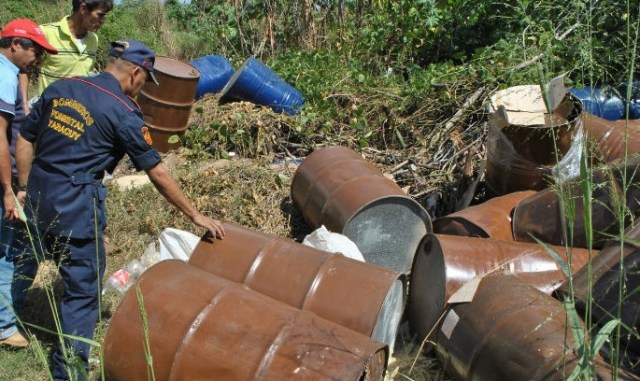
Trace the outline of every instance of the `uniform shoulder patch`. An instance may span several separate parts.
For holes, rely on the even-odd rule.
[[[148,127],[146,125],[141,128],[141,130],[144,140],[148,143],[146,144],[152,145],[152,140],[150,132]]]

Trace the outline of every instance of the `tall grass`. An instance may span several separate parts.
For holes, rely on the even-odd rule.
[[[570,247],[573,241],[574,220],[581,217],[584,221],[586,240],[590,255],[586,268],[588,282],[586,292],[584,311],[584,326],[578,316],[570,266],[560,264],[567,277],[569,294],[565,296],[564,302],[571,335],[577,346],[579,362],[567,379],[572,380],[591,380],[595,375],[594,363],[601,348],[609,342],[613,350],[611,366],[614,380],[618,377],[617,372],[621,365],[619,361],[622,334],[638,334],[633,332],[623,332],[633,328],[621,324],[622,307],[626,297],[640,290],[624,290],[626,268],[623,260],[626,223],[629,219],[630,212],[626,203],[628,191],[631,185],[627,183],[628,153],[628,132],[629,124],[627,119],[625,134],[625,154],[621,163],[623,167],[621,196],[616,188],[613,176],[609,177],[609,184],[605,184],[609,189],[613,212],[617,219],[618,232],[612,239],[620,242],[620,253],[617,309],[607,323],[599,322],[597,326],[591,317],[594,309],[591,256],[594,238],[592,207],[595,201],[592,197],[595,185],[591,176],[593,165],[589,159],[595,155],[588,151],[584,141],[578,179],[582,193],[581,199],[584,215],[576,216],[575,200],[562,183],[556,187],[563,216],[564,240],[568,245],[567,249],[570,255]],[[577,81],[584,83],[595,84],[597,78],[603,78],[601,74],[596,72],[596,48],[593,40],[598,30],[597,20],[594,16],[597,1],[585,2],[584,14],[580,16],[586,25],[579,34],[587,37],[584,44],[580,44],[581,56],[586,58],[582,67],[587,69],[579,72],[583,78]],[[630,84],[634,81],[636,53],[640,24],[639,9],[633,9],[631,1],[625,1],[625,12],[624,45],[626,49],[626,60],[622,69],[626,73],[625,83]],[[538,68],[541,87],[544,95],[544,71],[549,67],[543,67],[541,63]],[[631,86],[627,86],[625,97],[627,104],[627,116],[629,109],[629,103],[631,99]],[[547,247],[548,252],[560,263],[562,261]],[[551,109],[547,101],[547,110]]]

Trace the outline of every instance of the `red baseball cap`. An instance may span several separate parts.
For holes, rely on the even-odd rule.
[[[5,25],[0,33],[0,38],[11,37],[20,37],[29,39],[41,47],[50,54],[57,54],[58,52],[55,48],[48,43],[44,34],[38,25],[34,22],[28,19],[14,19]]]

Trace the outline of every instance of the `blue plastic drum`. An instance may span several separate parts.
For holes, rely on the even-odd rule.
[[[200,57],[190,63],[200,71],[200,78],[197,86],[195,96],[197,100],[206,94],[211,93],[216,93],[223,89],[225,85],[233,75],[234,71],[232,66],[226,58],[218,55],[207,55],[209,56]]]
[[[602,118],[613,121],[621,119],[624,119],[625,111],[625,102],[615,94],[607,94],[602,89],[588,87],[584,88],[573,88],[568,90],[583,103],[584,111]]]
[[[219,103],[221,104],[238,101],[246,101],[270,107],[275,112],[280,113],[284,112],[291,115],[298,114],[305,101],[304,96],[298,91],[279,77],[279,76],[268,67],[253,57],[249,57],[243,64],[233,75],[222,91],[222,93]]]

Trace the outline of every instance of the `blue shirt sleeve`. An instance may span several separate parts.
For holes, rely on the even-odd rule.
[[[0,112],[8,114],[12,117],[15,115],[15,107],[17,95],[17,81],[7,80],[9,79],[0,80]]]
[[[30,142],[35,142],[37,135],[38,122],[42,114],[43,114],[42,109],[46,103],[45,99],[45,92],[43,95],[32,107],[30,111],[20,129],[20,135],[25,139]]]
[[[117,137],[137,170],[145,170],[154,166],[160,162],[161,158],[158,152],[146,142],[143,136],[144,121],[134,113],[127,113],[124,117],[124,119],[116,128]]]

